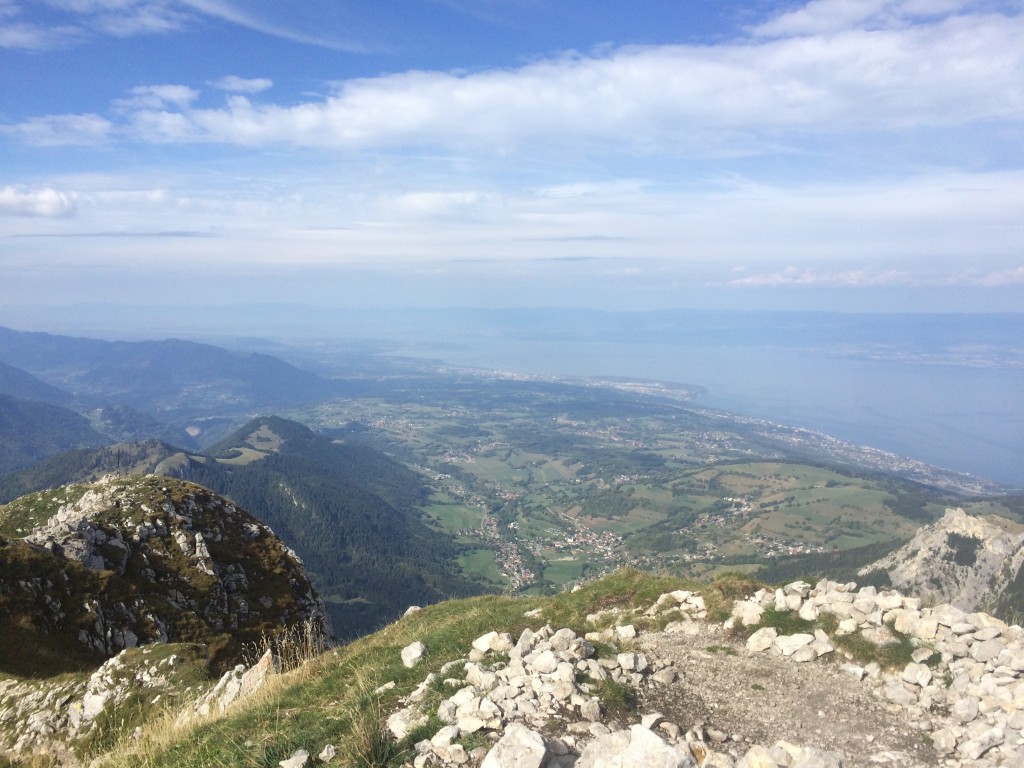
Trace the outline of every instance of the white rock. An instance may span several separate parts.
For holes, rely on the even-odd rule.
[[[616,634],[619,640],[624,640],[635,639],[637,636],[637,631],[634,625],[625,625],[616,627]]]
[[[866,675],[866,670],[859,665],[847,662],[840,665],[840,671],[854,678],[859,681],[863,679]]]
[[[422,642],[416,641],[405,647],[401,653],[401,658],[405,667],[410,668],[415,666],[427,655],[427,648]]]
[[[978,698],[971,696],[966,697],[958,697],[953,703],[951,707],[951,715],[961,723],[966,724],[972,722],[978,717],[979,711],[979,702]]]
[[[763,627],[752,634],[748,639],[746,645],[747,649],[752,653],[757,653],[769,650],[775,642],[778,636],[777,630],[773,627]]]
[[[798,649],[808,645],[815,640],[813,635],[805,633],[800,633],[787,636],[785,635],[779,636],[775,639],[774,644],[784,656],[792,656]]]
[[[752,626],[760,623],[762,618],[764,609],[758,604],[750,601],[736,601],[733,606],[732,612],[732,616],[736,618],[745,626]]]
[[[518,723],[510,723],[506,729],[504,734],[484,758],[480,768],[540,768],[546,753],[545,743],[541,735]]]
[[[911,662],[906,665],[901,675],[903,681],[923,688],[931,682],[932,676],[931,670],[925,665],[919,663]]]
[[[544,674],[550,674],[556,670],[560,661],[553,651],[549,650],[544,650],[534,656],[529,662],[530,668],[539,673]]]
[[[696,768],[696,763],[687,749],[685,754],[673,748],[654,733],[640,725],[634,725],[630,729],[616,732],[596,738],[586,746],[575,764],[575,768]]]
[[[641,725],[646,728],[653,729],[659,725],[664,721],[664,716],[659,712],[654,712],[641,717]]]
[[[1002,729],[998,728],[991,728],[980,735],[961,745],[960,750],[971,759],[976,760],[994,747],[1003,743],[1005,735]]]
[[[280,761],[278,765],[282,768],[303,768],[308,764],[309,758],[309,753],[303,749],[299,749],[294,752],[290,758]]]
[[[318,759],[322,762],[327,763],[333,760],[337,753],[336,747],[328,743],[318,755]]]
[[[957,740],[953,732],[946,727],[935,732],[931,735],[933,747],[939,754],[948,755],[953,753],[956,748]]]

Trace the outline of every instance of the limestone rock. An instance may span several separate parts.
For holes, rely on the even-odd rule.
[[[540,768],[546,755],[546,749],[543,737],[538,733],[518,723],[511,723],[506,729],[504,734],[487,754],[482,763],[480,768]]]
[[[415,666],[427,655],[427,648],[421,641],[415,641],[404,648],[401,652],[401,657],[404,667],[411,668]]]
[[[628,730],[620,731],[596,738],[584,749],[574,768],[696,768],[696,763],[689,751],[682,752],[675,749],[651,731],[641,725],[634,725]]]

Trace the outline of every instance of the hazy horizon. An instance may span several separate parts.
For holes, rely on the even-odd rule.
[[[224,307],[219,313],[158,311],[111,316],[110,308],[96,308],[62,320],[41,315],[21,329],[118,340],[185,338],[240,350],[266,352],[327,375],[346,376],[350,362],[360,371],[367,356],[411,357],[471,368],[558,377],[646,379],[700,387],[705,389],[691,404],[813,429],[853,443],[875,447],[941,467],[1024,489],[1024,314],[907,314],[683,310],[619,312],[558,308],[535,309],[333,310],[294,306],[285,323],[265,307],[237,314]],[[9,310],[0,311],[0,325],[9,324]]]

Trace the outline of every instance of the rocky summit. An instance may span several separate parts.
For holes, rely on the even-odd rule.
[[[91,667],[124,649],[156,642],[196,642],[208,645],[212,667],[234,664],[242,644],[290,625],[324,621],[323,604],[306,577],[299,559],[264,525],[226,499],[196,485],[164,476],[107,477],[98,482],[31,494],[0,508],[0,620],[13,636],[0,647],[0,670],[30,676]]]
[[[0,734],[11,723],[4,749],[16,757],[44,749],[60,763],[123,766],[279,765],[288,768],[369,765],[417,768],[825,768],[995,768],[1024,765],[1024,630],[991,616],[887,589],[824,580],[767,587],[735,574],[701,586],[625,571],[551,598],[488,596],[412,609],[401,620],[358,642],[317,653],[288,672],[268,652],[253,667],[236,666],[215,682],[196,679],[182,647],[158,644],[123,651],[87,678],[0,683]],[[169,725],[151,735],[143,721],[112,752],[62,751],[70,738],[96,738],[140,701],[174,702]]]

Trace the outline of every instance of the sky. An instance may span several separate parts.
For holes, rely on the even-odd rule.
[[[173,307],[303,305],[367,308],[469,306],[572,306],[627,310],[670,308],[835,309],[845,311],[1024,311],[1024,0],[365,0],[33,0],[0,0],[0,325],[85,304]]]

